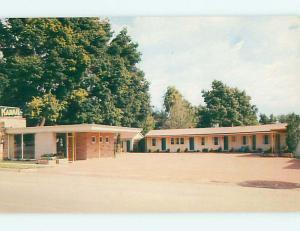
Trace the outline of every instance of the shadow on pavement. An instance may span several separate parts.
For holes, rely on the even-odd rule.
[[[300,160],[298,159],[293,159],[288,162],[289,165],[283,168],[286,169],[299,169],[300,171]]]
[[[255,181],[245,181],[237,184],[240,186],[247,187],[263,188],[276,189],[291,189],[300,188],[300,184],[296,183],[289,182],[275,181],[261,181],[257,180]]]

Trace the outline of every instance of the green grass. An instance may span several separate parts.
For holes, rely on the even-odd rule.
[[[1,168],[6,169],[32,169],[41,167],[43,167],[39,165],[32,161],[0,161],[0,170]]]

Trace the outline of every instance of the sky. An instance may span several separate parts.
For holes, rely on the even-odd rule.
[[[125,26],[133,40],[139,44],[139,50],[142,54],[142,60],[138,66],[145,72],[145,77],[150,83],[151,104],[157,109],[162,109],[162,98],[168,86],[175,86],[183,95],[189,101],[194,105],[205,104],[201,95],[201,89],[209,90],[213,80],[219,80],[230,86],[245,90],[252,98],[251,102],[257,106],[260,113],[273,114],[277,115],[293,112],[300,114],[300,17],[275,16],[255,17],[208,17],[109,17],[113,30],[117,33]]]

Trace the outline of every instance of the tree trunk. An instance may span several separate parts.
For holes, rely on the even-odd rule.
[[[39,126],[44,126],[45,124],[45,117],[42,117],[41,121]]]

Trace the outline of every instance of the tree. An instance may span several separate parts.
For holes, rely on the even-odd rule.
[[[144,77],[144,73],[136,66],[141,59],[141,55],[138,50],[138,44],[133,42],[125,29],[115,36],[112,32],[108,20],[101,20],[97,18],[40,18],[28,19],[6,19],[0,21],[0,77],[1,83],[0,90],[0,103],[6,105],[17,106],[27,111],[27,105],[35,97],[41,97],[46,94],[52,94],[60,102],[66,101],[66,108],[62,109],[62,114],[55,122],[59,124],[74,123],[102,123],[110,125],[117,125],[142,127],[151,111],[150,105],[149,84]],[[86,94],[81,95],[84,89]]]
[[[294,113],[290,113],[292,114],[285,115],[281,115],[281,122],[283,122],[287,123],[287,133],[286,142],[288,147],[288,151],[293,152],[295,151],[300,140],[300,116]]]
[[[40,97],[33,97],[32,101],[28,102],[26,108],[25,115],[30,119],[31,125],[37,125],[44,126],[47,121],[48,125],[54,124],[61,115],[61,112],[64,107],[64,103],[60,103],[53,94],[45,94],[44,96]]]
[[[155,121],[153,116],[151,115],[152,114],[148,115],[146,119],[144,124],[142,133],[145,134],[149,131],[153,129],[154,129],[155,125]]]
[[[163,125],[163,128],[187,128],[194,127],[196,123],[195,118],[196,120],[196,111],[186,99],[184,99],[180,92],[174,87],[168,87],[166,92],[164,96],[164,106],[167,118],[166,119]]]
[[[163,110],[158,110],[153,112],[153,116],[155,123],[155,129],[163,129],[164,125],[166,122],[168,117],[167,113]]]
[[[277,117],[272,114],[268,117],[266,114],[260,114],[259,117],[260,118],[259,121],[260,124],[269,124],[276,123],[277,121]]]
[[[211,127],[217,124],[220,126],[226,126],[224,127],[232,126],[249,125],[253,125],[258,124],[257,118],[256,116],[257,110],[256,106],[251,104],[251,97],[247,95],[245,91],[242,91],[236,88],[232,88],[227,86],[220,81],[214,80],[212,83],[212,89],[207,91],[203,90],[202,93],[203,98],[206,105],[201,107],[200,107],[198,115],[199,119],[198,127]]]
[[[171,106],[168,118],[164,125],[164,128],[171,129],[186,128],[190,128],[195,126],[194,119],[194,113],[192,109],[187,107],[186,106],[183,101],[177,101]]]

